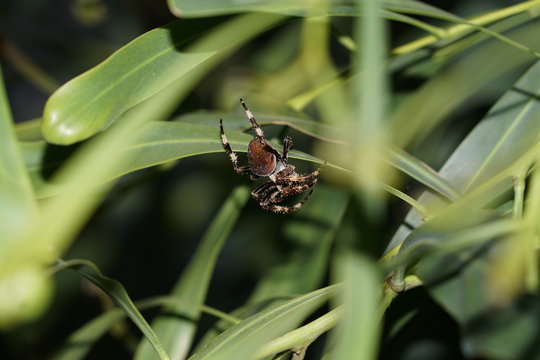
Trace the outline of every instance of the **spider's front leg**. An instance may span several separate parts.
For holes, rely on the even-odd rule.
[[[293,141],[291,137],[287,136],[283,139],[283,148],[282,159],[284,163],[287,163],[288,159],[288,153],[293,147]]]
[[[276,191],[276,186],[274,182],[270,181],[268,182],[267,182],[255,189],[251,192],[251,196],[256,200],[260,202],[263,201],[263,198],[267,197],[269,193]]]
[[[238,157],[237,155],[231,148],[227,138],[224,132],[223,124],[223,120],[221,118],[220,120],[220,133],[222,145],[225,150],[229,156],[231,161],[233,165],[234,170],[238,173],[241,174],[249,173],[249,166],[239,166],[238,161]]]

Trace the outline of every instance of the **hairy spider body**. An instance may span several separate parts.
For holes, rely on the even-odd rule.
[[[294,166],[287,163],[289,150],[293,148],[293,140],[289,137],[285,137],[283,141],[283,150],[282,155],[269,145],[262,130],[253,115],[244,102],[240,99],[241,104],[257,136],[249,142],[247,154],[248,160],[248,166],[239,166],[238,157],[232,150],[224,132],[222,119],[220,119],[220,130],[221,142],[233,165],[234,170],[240,174],[249,174],[252,180],[262,177],[268,177],[270,180],[252,191],[251,196],[258,201],[262,208],[279,213],[289,213],[300,209],[307,200],[312,191],[300,202],[290,206],[279,204],[287,198],[308,190],[314,186],[318,179],[319,169],[305,175],[297,173]]]

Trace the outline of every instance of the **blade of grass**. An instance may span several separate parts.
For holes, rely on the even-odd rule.
[[[207,230],[195,254],[172,290],[171,295],[192,303],[203,303],[205,299],[216,262],[219,254],[235,223],[240,215],[242,209],[249,198],[249,189],[244,186],[236,188],[225,201]],[[164,308],[158,318],[152,322],[152,327],[163,343],[166,350],[170,355],[172,359],[185,359],[191,346],[196,329],[196,325],[201,313],[200,309],[181,306],[168,306]],[[153,359],[154,355],[148,341],[144,338],[138,348],[134,359]]]

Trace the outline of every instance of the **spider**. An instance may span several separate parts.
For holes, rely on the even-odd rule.
[[[229,156],[235,171],[240,174],[249,174],[252,180],[262,177],[267,177],[271,180],[252,190],[251,195],[260,205],[264,209],[280,213],[291,213],[301,208],[308,199],[313,190],[301,201],[291,206],[279,205],[287,198],[312,188],[318,180],[319,170],[304,174],[297,173],[294,166],[287,163],[289,150],[293,148],[292,138],[287,136],[283,140],[283,150],[282,155],[268,144],[263,131],[242,99],[239,100],[257,136],[249,142],[247,154],[248,160],[248,166],[239,166],[237,154],[232,150],[224,132],[222,119],[220,119],[220,134],[223,147]]]

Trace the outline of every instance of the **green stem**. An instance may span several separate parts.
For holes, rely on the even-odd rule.
[[[390,186],[386,184],[380,184],[380,185],[384,190],[408,203],[410,205],[420,212],[423,218],[427,218],[429,214],[429,213],[428,209],[423,205],[411,197],[402,192],[397,189]]]
[[[341,307],[339,307],[313,321],[280,337],[279,337],[268,343],[261,349],[255,357],[257,359],[263,358],[270,355],[293,349],[301,349],[308,346],[323,333],[334,327],[341,318],[343,312]]]
[[[523,214],[524,199],[525,185],[525,181],[527,174],[527,168],[522,168],[519,172],[514,179],[514,193],[513,214],[514,218],[521,218]]]

